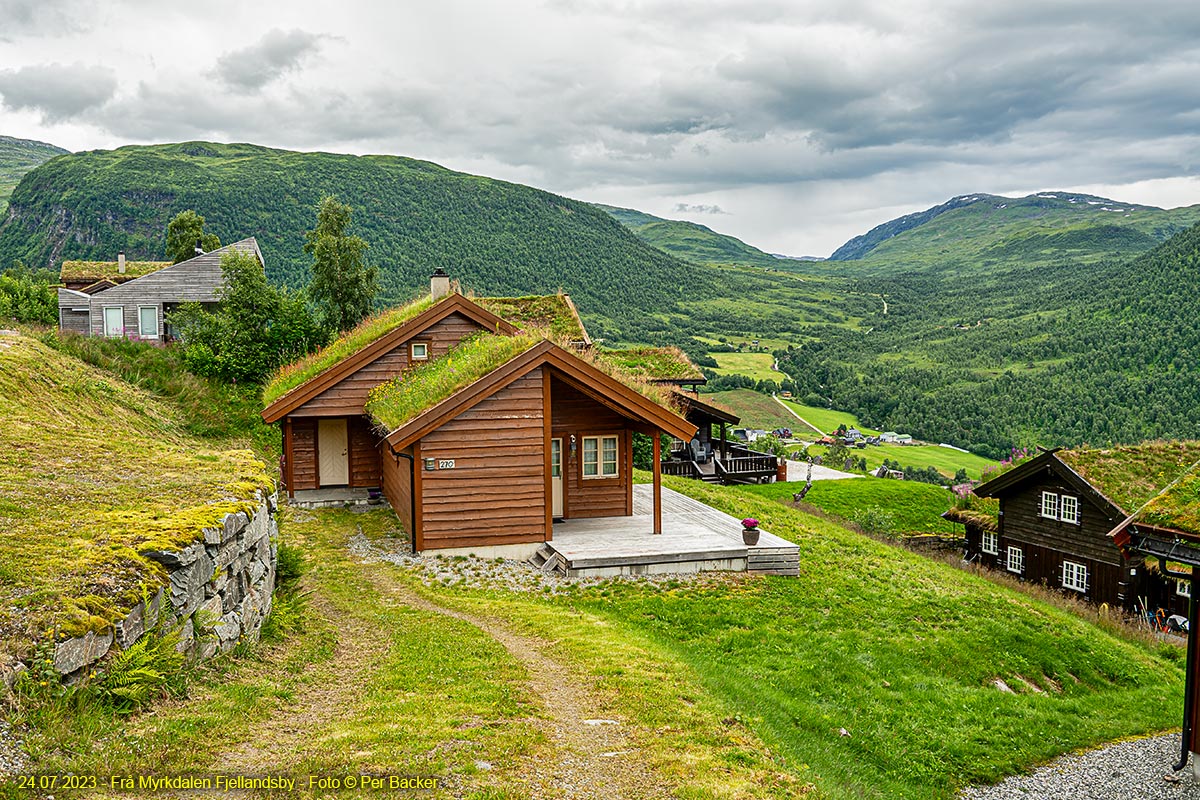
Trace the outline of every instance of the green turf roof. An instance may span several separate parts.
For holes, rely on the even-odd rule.
[[[434,305],[430,296],[424,296],[407,304],[392,308],[368,318],[324,348],[299,360],[280,368],[263,390],[264,404],[269,405],[281,397],[332,367],[342,360],[406,323]]]
[[[82,281],[95,282],[105,278],[117,282],[141,277],[172,265],[171,261],[126,261],[125,273],[119,273],[118,262],[71,260],[62,262],[60,277],[61,282],[77,282]]]
[[[543,337],[535,333],[522,333],[515,336],[505,336],[481,332],[464,340],[445,355],[411,368],[402,375],[373,389],[368,396],[366,411],[380,425],[390,431],[400,427],[431,407],[448,398],[542,341]]]
[[[704,381],[704,376],[683,351],[675,347],[644,347],[621,350],[601,351],[600,356],[630,373],[652,381]]]
[[[499,317],[522,329],[541,331],[553,340],[587,341],[587,334],[575,310],[565,294],[554,295],[514,297],[470,297],[472,301]]]
[[[1153,497],[1200,459],[1200,441],[1152,441],[1134,445],[1125,445],[1106,448],[1082,448],[1058,451],[1057,456],[1102,493],[1126,511],[1132,513]],[[1165,511],[1173,505],[1163,502],[1158,504]],[[1167,527],[1176,527],[1164,522],[1160,522]]]

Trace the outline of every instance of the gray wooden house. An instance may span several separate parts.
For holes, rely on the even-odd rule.
[[[135,278],[116,283],[111,280],[102,280],[81,289],[59,288],[58,293],[60,328],[88,335],[163,342],[173,337],[166,327],[165,315],[184,302],[216,303],[223,280],[220,263],[226,253],[237,251],[251,253],[263,264],[263,258],[256,239],[250,237],[182,262],[161,267]]]

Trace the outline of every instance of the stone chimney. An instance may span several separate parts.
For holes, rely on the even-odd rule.
[[[431,295],[433,300],[437,300],[447,295],[450,291],[450,280],[448,275],[439,267],[434,272],[431,277]]]
[[[124,252],[119,252],[117,261],[118,265],[118,273],[123,275],[126,271],[126,257]]]

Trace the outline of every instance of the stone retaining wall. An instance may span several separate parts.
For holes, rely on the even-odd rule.
[[[168,583],[152,598],[137,605],[107,633],[92,633],[57,644],[54,667],[65,676],[75,676],[103,657],[116,645],[124,649],[138,640],[163,612],[168,614],[172,624],[183,627],[179,649],[198,659],[207,659],[219,651],[228,652],[243,639],[257,639],[263,621],[270,610],[275,578],[277,547],[276,495],[259,493],[253,513],[226,514],[220,526],[203,530],[203,540],[178,551],[157,551],[146,554],[168,570]]]

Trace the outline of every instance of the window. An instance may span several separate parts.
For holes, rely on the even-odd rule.
[[[158,338],[158,310],[156,306],[139,306],[139,336],[143,338]]]
[[[1070,589],[1081,592],[1086,592],[1088,587],[1088,569],[1086,565],[1068,561],[1063,561],[1062,585],[1064,589]]]
[[[103,308],[104,335],[107,337],[120,337],[124,335],[124,308],[121,306]]]
[[[1080,520],[1078,498],[1073,496],[1062,495],[1059,500],[1060,510],[1059,518],[1063,522],[1075,524],[1079,524]]]
[[[618,436],[602,436],[600,437],[583,437],[583,478],[605,478],[618,477]]]
[[[1019,574],[1023,572],[1024,566],[1024,554],[1021,548],[1010,545],[1007,549],[1006,570]]]
[[[1190,580],[1185,579],[1176,581],[1176,594],[1183,597],[1190,598],[1191,596],[1191,585]]]
[[[410,350],[411,360],[415,361],[420,360],[428,360],[429,356],[429,344],[425,342],[415,342],[410,345]]]
[[[1041,504],[1041,516],[1045,518],[1058,519],[1058,495],[1050,492],[1043,492]]]
[[[982,551],[987,554],[998,554],[998,534],[993,531],[984,530],[982,534]]]

